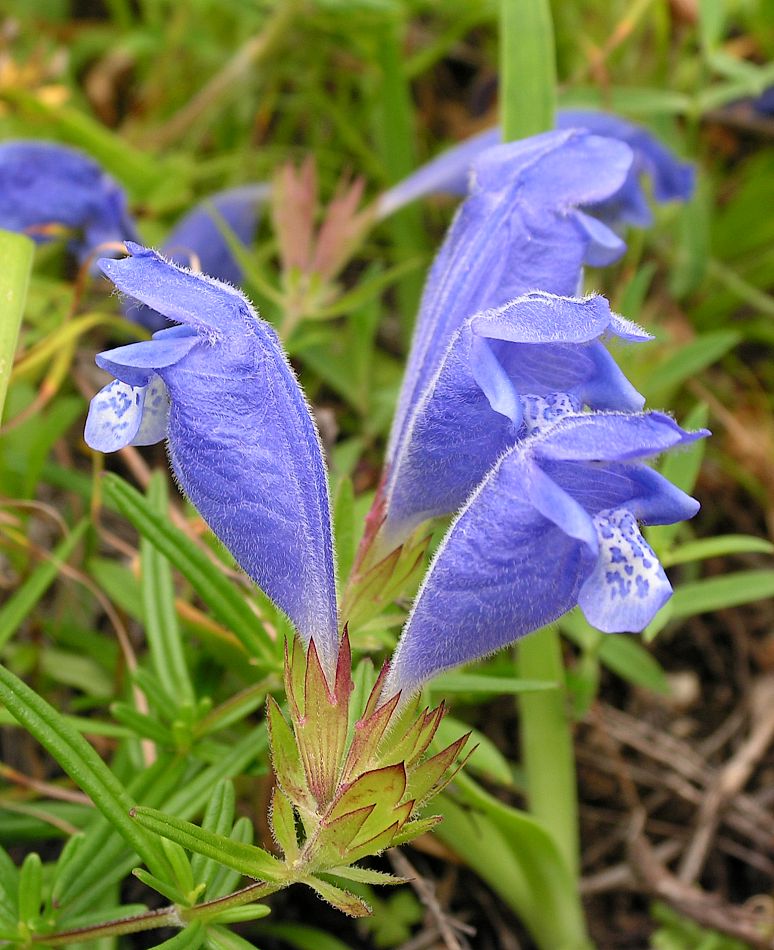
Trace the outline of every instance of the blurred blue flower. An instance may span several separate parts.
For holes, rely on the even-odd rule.
[[[462,204],[431,269],[423,297],[388,448],[388,466],[404,451],[410,420],[441,365],[453,336],[468,318],[485,310],[500,308],[513,299],[535,290],[569,297],[577,292],[584,263],[605,264],[619,257],[625,244],[606,226],[579,209],[616,194],[627,177],[632,161],[631,149],[621,143],[579,130],[550,133],[488,149],[474,161],[470,196]]]
[[[595,215],[614,225],[629,224],[645,227],[652,222],[652,214],[642,187],[643,174],[650,178],[655,199],[660,202],[689,199],[694,191],[695,175],[693,166],[679,160],[645,128],[607,113],[593,110],[560,110],[557,114],[556,129],[584,128],[594,133],[622,141],[632,148],[634,160],[627,176],[616,193],[603,201],[591,205]],[[378,205],[380,217],[385,217],[412,201],[432,193],[445,193],[462,196],[468,193],[471,168],[478,154],[501,142],[500,128],[492,127],[456,145],[442,153],[382,195]]]
[[[605,632],[641,631],[671,595],[671,587],[658,560],[639,532],[638,524],[669,524],[694,516],[700,505],[644,463],[643,459],[703,437],[707,431],[687,433],[664,414],[586,413],[565,416],[507,452],[484,480],[453,523],[434,558],[394,654],[384,691],[386,697],[400,691],[407,697],[440,671],[480,658],[553,621],[578,603],[589,623]]]
[[[29,234],[38,243],[53,239],[58,229],[67,229],[72,250],[82,263],[98,245],[136,238],[135,226],[128,212],[124,191],[97,163],[80,151],[53,143],[26,141],[14,141],[0,145],[0,228]]]
[[[467,320],[451,339],[441,364],[414,407],[398,451],[391,460],[384,488],[386,514],[376,544],[383,554],[399,545],[424,520],[458,510],[472,491],[506,449],[564,413],[576,411],[585,405],[592,408],[637,411],[643,407],[644,398],[630,385],[600,340],[604,335],[635,343],[651,338],[641,329],[611,312],[607,301],[599,296],[578,299],[535,293],[514,299],[501,308],[480,313]]]
[[[286,612],[306,642],[313,636],[327,673],[334,670],[338,639],[332,535],[326,474],[318,435],[303,395],[273,329],[258,317],[246,297],[229,285],[188,271],[137,245],[128,244],[131,257],[121,260],[101,260],[98,264],[119,290],[181,325],[157,332],[152,339],[105,352],[96,357],[100,366],[118,377],[93,398],[84,432],[87,443],[96,450],[110,452],[130,444],[149,444],[167,437],[170,462],[180,486],[236,560],[276,604]]]
[[[161,247],[161,253],[167,258],[181,265],[191,267],[217,279],[236,285],[241,284],[244,275],[224,233],[224,225],[245,248],[252,244],[257,231],[262,209],[270,194],[270,184],[259,183],[240,186],[212,194],[198,204],[179,221]],[[125,315],[130,319],[153,330],[168,326],[168,320],[161,314],[141,304],[129,303],[124,308]]]

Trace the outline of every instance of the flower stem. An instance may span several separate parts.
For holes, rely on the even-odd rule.
[[[578,812],[574,752],[565,691],[565,676],[559,632],[555,629],[545,628],[525,638],[518,646],[519,675],[523,678],[557,682],[557,688],[533,693],[522,693],[519,698],[523,766],[525,772],[529,810],[552,834],[573,876],[578,875]]]

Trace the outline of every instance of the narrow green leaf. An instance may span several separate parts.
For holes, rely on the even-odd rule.
[[[168,748],[173,746],[174,742],[170,731],[153,717],[139,712],[128,704],[116,702],[111,705],[111,711],[117,720],[131,729],[139,736],[150,739],[162,746]]]
[[[183,702],[195,703],[195,695],[188,670],[175,607],[175,595],[171,570],[167,559],[148,538],[142,537],[140,545],[141,563],[141,587],[147,640],[153,668],[163,688],[179,704]],[[147,491],[148,504],[162,520],[167,518],[167,480],[162,472],[156,471],[151,478]]]
[[[549,0],[500,0],[500,70],[501,123],[504,141],[511,141],[553,129],[556,106],[556,68],[553,24]]]
[[[435,832],[460,857],[483,878],[517,914],[531,932],[540,947],[568,950],[590,950],[579,895],[572,875],[553,838],[539,821],[494,799],[462,773],[455,784],[455,801],[446,793],[434,801],[434,809],[445,818]]]
[[[185,534],[156,512],[142,495],[117,476],[109,472],[104,479],[105,494],[134,526],[142,536],[146,538],[187,578],[203,601],[208,605],[217,619],[233,631],[251,655],[275,665],[273,646],[262,629],[259,621],[239,592],[207,557]]]
[[[737,554],[756,553],[769,554],[774,553],[774,546],[767,539],[746,535],[738,535],[734,534],[696,540],[680,545],[660,558],[665,566]]]
[[[273,881],[282,881],[285,877],[282,863],[267,852],[255,846],[243,845],[224,836],[213,833],[191,823],[151,808],[139,807],[132,810],[133,819],[145,829],[175,842],[194,853],[203,855],[254,878]]]
[[[577,875],[579,858],[578,823],[575,762],[567,700],[564,665],[559,634],[556,628],[546,627],[519,641],[517,651],[519,673],[528,678],[555,680],[556,688],[542,692],[522,693],[518,698],[525,779],[530,813],[546,824],[573,875]]]
[[[230,780],[222,780],[215,786],[212,796],[208,802],[202,820],[202,828],[217,835],[228,835],[233,826],[235,805],[235,796],[233,784]],[[194,882],[198,883],[202,882],[209,886],[218,867],[217,863],[211,859],[199,854],[194,854],[191,861],[191,866]]]
[[[669,693],[669,686],[664,671],[655,659],[640,643],[637,639],[621,635],[606,635],[599,645],[598,655],[603,664],[630,683],[652,690],[663,695]]]
[[[211,950],[257,950],[256,946],[247,940],[226,927],[222,927],[215,925],[210,925],[207,929],[207,943]]]
[[[557,684],[546,680],[537,680],[523,679],[516,677],[504,677],[490,676],[483,674],[449,673],[440,675],[433,680],[430,686],[431,692],[444,695],[449,694],[469,693],[475,695],[509,694],[516,695],[523,693],[541,692],[555,689]]]
[[[271,908],[266,905],[258,903],[229,908],[219,913],[213,918],[213,922],[218,924],[235,923],[254,920],[261,919],[267,916],[271,913]]]
[[[206,933],[203,924],[198,921],[194,921],[188,925],[177,934],[159,944],[153,946],[150,950],[197,950],[204,942]]]
[[[35,607],[56,577],[62,564],[67,560],[83,536],[90,523],[88,519],[83,519],[75,527],[53,551],[50,558],[40,563],[29,576],[0,609],[0,648],[2,648],[23,621]]]
[[[42,896],[42,863],[40,857],[37,853],[33,852],[26,856],[22,865],[19,877],[18,900],[19,920],[27,925],[35,921],[40,916]]]
[[[208,887],[207,893],[208,899],[215,899],[230,893],[236,889],[242,876],[241,872],[222,865],[217,865],[216,870]],[[233,841],[246,845],[252,844],[254,836],[252,822],[244,815],[236,821],[232,830],[228,837]]]
[[[711,578],[681,585],[675,592],[671,601],[672,619],[683,618],[774,597],[774,570],[752,570],[732,573],[724,576]]]
[[[372,909],[357,896],[329,882],[316,877],[304,878],[303,882],[317,892],[324,900],[343,913],[353,917],[362,917],[370,915]]]
[[[183,903],[183,895],[179,889],[175,886],[166,881],[160,879],[141,868],[135,868],[132,872],[135,877],[148,887],[157,892],[173,903]]]
[[[646,390],[649,400],[657,404],[669,396],[679,386],[702,370],[716,362],[740,342],[741,337],[739,333],[733,330],[720,330],[702,334],[693,341],[681,345],[674,355],[666,360],[652,372],[648,379]]]
[[[0,294],[2,309],[0,313],[0,422],[1,420],[19,332],[26,302],[28,283],[33,260],[34,244],[27,236],[0,230]]]
[[[469,771],[499,784],[509,786],[514,783],[509,763],[493,742],[482,732],[451,716],[445,716],[438,725],[433,744],[434,748],[439,750],[451,744],[466,732],[470,732],[468,744],[471,748],[476,747],[476,751],[467,762],[466,767]]]
[[[8,670],[0,666],[0,699],[14,716],[46,749],[78,786],[89,796],[100,811],[151,869],[165,869],[166,862],[158,845],[130,820],[129,813],[134,804],[128,794],[92,747],[59,713]]]

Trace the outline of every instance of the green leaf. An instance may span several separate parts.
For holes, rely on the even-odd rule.
[[[255,920],[264,918],[271,913],[271,908],[264,904],[254,903],[253,904],[240,906],[226,909],[220,912],[213,918],[213,922],[220,924],[235,923]]]
[[[535,819],[494,799],[465,775],[459,775],[455,787],[457,801],[447,793],[435,800],[434,807],[444,818],[435,833],[464,861],[513,909],[530,931],[540,947],[546,950],[590,950],[579,895],[572,875],[549,832]]]
[[[756,553],[769,554],[774,553],[774,545],[765,539],[748,535],[738,535],[734,534],[696,540],[680,545],[664,555],[661,559],[665,567],[677,564],[736,554]]]
[[[140,545],[141,563],[141,588],[147,641],[153,668],[163,688],[179,704],[183,702],[195,703],[195,695],[189,674],[175,607],[175,593],[169,562],[148,538],[142,537]],[[167,518],[167,482],[163,472],[157,471],[152,475],[147,491],[148,504],[162,520]]]
[[[38,853],[32,852],[25,857],[19,876],[18,895],[18,906],[19,920],[24,923],[30,925],[40,917],[42,897],[42,863]]]
[[[556,106],[556,56],[551,8],[548,0],[500,0],[500,77],[501,123],[504,141],[511,141],[553,129]]]
[[[774,597],[774,570],[751,570],[732,573],[724,576],[706,579],[681,585],[674,593],[671,603],[671,615],[674,620]]]
[[[105,494],[145,538],[187,578],[203,601],[208,605],[217,619],[233,631],[251,656],[257,657],[273,666],[275,662],[273,645],[262,628],[258,619],[237,589],[187,536],[159,514],[142,495],[113,473],[108,473],[104,479]]]
[[[636,639],[623,635],[605,635],[600,643],[598,654],[601,661],[611,670],[632,684],[646,688],[663,695],[668,694],[669,686],[664,671],[656,660]]]
[[[130,820],[129,813],[134,804],[126,791],[88,742],[46,702],[9,671],[0,666],[0,698],[12,714],[46,749],[78,786],[89,796],[100,811],[151,869],[166,869],[166,861],[158,845]]]
[[[351,478],[344,477],[339,482],[335,497],[334,510],[333,514],[335,531],[338,578],[340,586],[344,586],[349,576],[355,554],[355,545],[354,490]]]
[[[198,950],[204,941],[205,937],[205,930],[203,925],[197,921],[190,923],[176,935],[161,943],[153,946],[150,950]]]
[[[282,863],[267,852],[257,847],[238,843],[225,836],[213,833],[191,823],[151,808],[137,806],[132,811],[132,818],[145,829],[175,842],[190,851],[213,859],[246,875],[259,879],[271,881],[282,881],[286,877]]]
[[[371,913],[371,908],[357,896],[329,882],[313,876],[309,876],[302,881],[318,893],[324,900],[343,913],[356,918],[367,916]]]
[[[275,937],[289,944],[297,950],[353,950],[350,946],[320,928],[296,923],[279,923],[277,924],[261,925],[258,932],[270,936]]]
[[[476,751],[467,762],[466,769],[496,783],[508,786],[514,784],[509,763],[496,746],[485,734],[450,716],[445,716],[438,725],[433,745],[439,749],[450,745],[466,732],[470,732],[468,743],[471,748],[476,746]]]
[[[27,236],[0,230],[0,259],[2,263],[0,270],[0,299],[3,303],[0,313],[0,423],[2,420],[3,410],[20,327],[26,303],[28,283],[34,254],[34,244]]]
[[[431,692],[445,695],[450,694],[469,693],[475,695],[500,695],[504,694],[515,695],[522,693],[540,692],[555,689],[557,684],[547,681],[520,679],[516,677],[505,677],[489,676],[484,674],[448,673],[436,677],[430,685]]]
[[[172,903],[180,904],[184,903],[184,898],[183,894],[177,887],[166,881],[160,879],[141,868],[135,868],[132,872],[135,877],[148,887],[154,890],[163,896]]]
[[[741,336],[738,332],[731,330],[719,330],[702,334],[691,342],[682,344],[673,355],[653,370],[648,379],[646,389],[649,401],[657,404],[669,399],[674,390],[689,379],[695,376],[702,370],[716,362],[740,342]]]
[[[202,819],[202,829],[217,835],[227,835],[233,827],[235,804],[235,796],[233,784],[230,780],[223,780],[217,783],[209,800]],[[200,854],[194,854],[191,861],[191,868],[195,884],[201,882],[209,885],[218,868],[217,862]]]
[[[36,605],[57,576],[61,566],[69,557],[83,536],[90,523],[88,519],[83,519],[76,526],[54,550],[50,558],[40,563],[0,610],[0,647],[1,649]]]

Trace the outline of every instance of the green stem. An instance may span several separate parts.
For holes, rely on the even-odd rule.
[[[31,942],[54,946],[62,946],[94,940],[100,938],[120,936],[162,927],[183,927],[198,920],[204,923],[222,912],[266,897],[292,882],[270,882],[258,881],[226,896],[188,908],[171,905],[123,919],[109,921],[92,926],[73,929],[54,934],[34,934]]]
[[[573,875],[577,876],[579,867],[577,793],[573,744],[564,684],[565,676],[559,632],[555,629],[545,628],[525,638],[518,646],[519,675],[524,678],[553,681],[559,684],[557,688],[538,692],[521,694],[518,698],[520,714],[522,753],[530,812],[548,828]]]
[[[501,122],[504,142],[540,133],[553,128],[556,105],[556,70],[553,26],[549,0],[500,0],[500,84]]]
[[[527,794],[530,810],[549,829],[574,876],[578,875],[577,796],[571,728],[566,708],[563,665],[559,635],[555,629],[544,629],[526,638],[517,646],[520,675],[526,678],[556,681],[559,685],[556,689],[521,695],[518,699]],[[540,133],[553,128],[556,103],[556,72],[553,28],[549,0],[501,0],[500,42],[501,122],[505,141]]]
[[[26,300],[28,281],[33,259],[34,243],[26,236],[5,231],[0,231],[0,294],[2,309],[0,313],[0,421],[10,377],[15,349]]]

